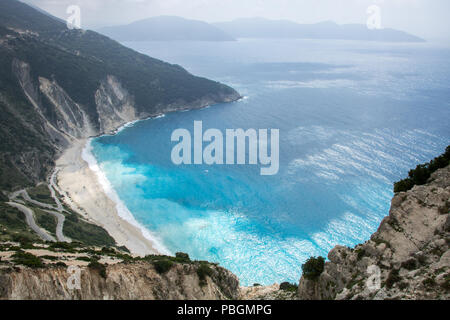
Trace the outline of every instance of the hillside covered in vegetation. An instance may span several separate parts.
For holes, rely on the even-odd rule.
[[[138,53],[96,32],[83,30],[69,30],[63,22],[40,12],[21,2],[14,0],[1,0],[0,6],[0,102],[0,190],[8,190],[45,180],[56,154],[67,146],[72,139],[104,133],[125,122],[180,109],[198,108],[217,103],[233,101],[241,96],[232,88],[214,81],[194,76],[178,65],[173,65]]]

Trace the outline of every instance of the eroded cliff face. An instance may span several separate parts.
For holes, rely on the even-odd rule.
[[[76,139],[94,135],[98,132],[92,125],[86,113],[79,104],[75,103],[67,93],[60,87],[56,81],[51,81],[43,77],[39,77],[39,91],[47,98],[49,105],[45,111],[47,120],[59,131],[66,135]],[[41,104],[40,108],[44,108]]]
[[[338,246],[329,252],[328,259],[323,272],[317,280],[308,280],[303,277],[300,281],[298,293],[301,299],[450,299],[450,215],[450,166],[434,172],[426,185],[416,186],[410,191],[396,194],[392,200],[390,214],[382,222],[377,232],[373,234],[369,241],[352,249],[346,247]]]
[[[108,133],[112,132],[125,123],[135,120],[139,117],[137,113],[133,99],[127,91],[123,87],[116,77],[109,75],[105,80],[101,82],[100,86],[95,94],[95,100],[99,117],[99,122],[100,132]]]
[[[16,76],[25,95],[31,104],[39,114],[45,124],[47,133],[54,138],[53,141],[58,148],[64,148],[71,140],[85,138],[104,133],[110,133],[125,123],[141,118],[142,116],[137,113],[133,98],[116,77],[109,75],[102,81],[95,93],[96,110],[98,117],[89,117],[83,106],[75,102],[59,84],[54,80],[50,80],[43,77],[38,77],[39,83],[34,83],[30,74],[31,66],[27,63],[16,59],[13,63],[13,69]]]
[[[212,274],[206,277],[205,282],[201,282],[197,273],[198,266],[190,264],[177,264],[164,274],[159,274],[150,263],[143,262],[139,263],[107,265],[105,278],[98,271],[86,267],[82,268],[80,280],[80,289],[70,289],[67,283],[70,276],[65,267],[57,267],[38,269],[25,268],[0,272],[0,299],[18,299],[22,300],[37,299],[55,299],[108,300],[112,299],[117,300],[128,299],[137,300],[152,300],[156,299],[173,300],[188,299],[192,300],[217,299],[237,299],[239,295],[239,283],[237,277],[225,269],[216,266],[212,267]]]

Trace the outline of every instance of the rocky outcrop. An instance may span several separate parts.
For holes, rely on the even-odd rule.
[[[94,269],[87,267],[81,268],[80,285],[80,290],[69,284],[76,284],[70,276],[74,273],[69,273],[65,267],[56,267],[36,269],[25,268],[6,271],[0,269],[0,299],[27,300],[31,299],[54,300],[67,299],[96,300],[112,300],[132,299],[147,300],[162,299],[166,300],[233,299],[237,299],[239,295],[238,279],[230,272],[218,266],[212,266],[212,275],[206,276],[206,280],[201,282],[197,273],[198,266],[191,264],[175,264],[167,273],[159,274],[151,264],[144,262],[137,263],[108,265],[104,275]]]
[[[276,283],[270,286],[258,286],[260,285],[249,287],[241,287],[240,298],[242,300],[298,300],[295,290],[288,290],[281,288],[283,287]]]
[[[426,185],[416,186],[410,191],[396,194],[392,200],[389,216],[384,219],[378,229],[366,243],[357,246],[353,249],[338,246],[330,251],[323,271],[317,280],[308,280],[302,276],[298,291],[299,299],[450,299],[450,215],[450,166],[434,172]]]

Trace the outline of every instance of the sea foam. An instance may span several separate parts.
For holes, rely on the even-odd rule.
[[[103,171],[101,169],[96,159],[92,153],[93,149],[91,143],[92,139],[88,139],[86,144],[82,151],[82,159],[88,163],[89,169],[95,173],[98,181],[102,187],[104,192],[110,200],[112,200],[116,205],[116,209],[119,216],[123,219],[139,229],[142,233],[142,235],[152,243],[154,247],[159,253],[167,255],[173,254],[163,245],[161,240],[155,235],[139,223],[127,207],[120,198]]]

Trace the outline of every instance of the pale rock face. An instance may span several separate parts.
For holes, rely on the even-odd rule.
[[[104,79],[95,93],[95,100],[98,116],[98,120],[92,120],[87,114],[85,110],[85,106],[80,105],[70,97],[67,93],[56,81],[52,81],[43,77],[38,77],[38,83],[34,82],[30,74],[31,68],[28,63],[18,60],[14,60],[13,65],[13,69],[16,76],[26,97],[44,121],[47,133],[55,138],[55,146],[59,149],[65,149],[70,141],[91,137],[103,133],[111,133],[119,127],[127,123],[146,116],[137,114],[133,98],[114,75],[109,75]],[[50,105],[44,106],[43,101],[43,96],[47,99]]]
[[[376,233],[372,235],[371,240],[352,249],[340,246],[336,247],[329,252],[324,271],[316,282],[301,277],[298,291],[299,299],[450,299],[450,219],[449,214],[450,190],[450,166],[434,173],[426,185],[416,186],[410,191],[397,194],[393,197],[389,216],[384,219]],[[369,266],[377,266],[380,271],[380,287],[368,287],[367,282],[373,274],[369,273]]]
[[[122,86],[116,77],[109,75],[106,80],[101,83],[99,88],[95,94],[95,100],[99,117],[100,131],[104,133],[111,133],[119,127],[138,118],[135,110],[133,98],[129,94]]]
[[[239,295],[239,283],[237,278],[230,272],[220,267],[210,267],[214,270],[211,277],[207,276],[205,285],[201,285],[196,271],[197,266],[186,264],[176,264],[165,274],[158,274],[150,263],[140,263],[107,265],[106,280],[99,275],[97,271],[84,267],[81,272],[80,284],[81,290],[69,289],[67,283],[70,275],[65,268],[23,269],[19,272],[0,273],[0,299],[41,299],[45,300],[50,299],[54,300],[71,299],[94,300],[119,300],[130,299],[149,300],[162,299],[166,300],[179,299],[207,300],[216,299],[237,299]]]
[[[54,141],[59,141],[59,143],[55,145],[56,149],[60,149],[60,147],[66,147],[71,139],[71,137],[62,132],[51,123],[45,116],[43,111],[44,109],[40,102],[38,86],[34,83],[31,77],[31,68],[29,64],[25,62],[15,59],[12,64],[13,71],[24,93],[28,100],[37,112],[42,119],[46,131],[52,139]]]
[[[54,126],[59,130],[75,138],[83,138],[95,135],[96,131],[91,124],[86,114],[80,106],[72,100],[68,94],[55,82],[39,76],[40,91],[45,95],[52,105],[56,118],[54,121]]]
[[[243,300],[297,300],[296,294],[295,292],[287,291],[280,289],[280,285],[276,283],[270,286],[259,286],[245,287],[241,287],[240,292],[240,299]]]

